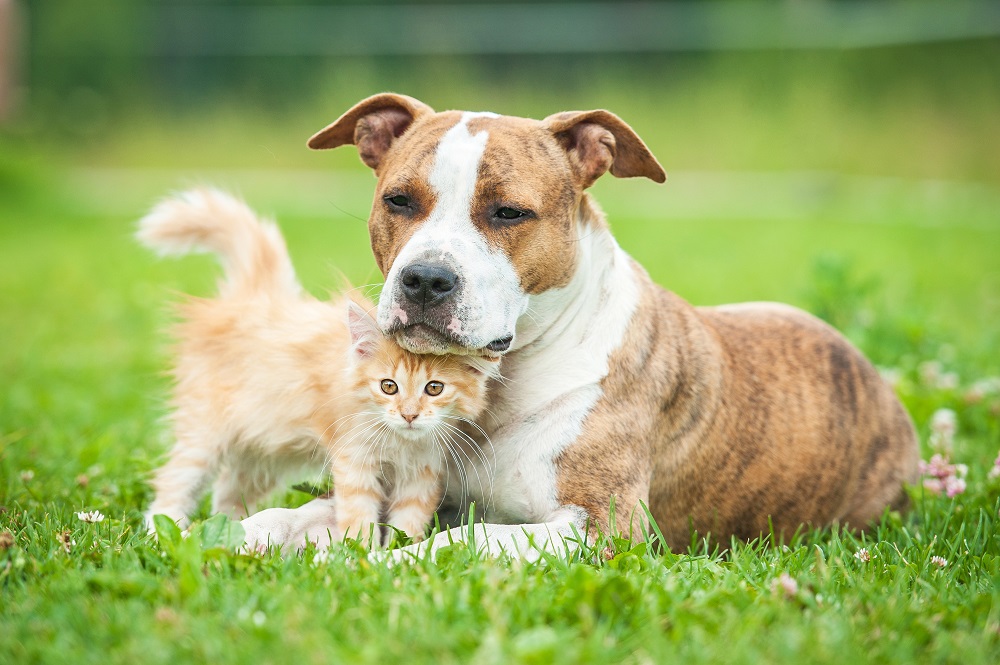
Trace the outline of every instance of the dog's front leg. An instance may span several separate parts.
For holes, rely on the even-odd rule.
[[[323,550],[344,537],[337,528],[337,520],[335,502],[332,496],[316,499],[296,509],[272,508],[261,511],[241,521],[245,534],[245,547],[249,550],[260,550],[271,546],[303,548],[310,542],[314,543]]]
[[[479,554],[489,556],[507,555],[527,561],[536,561],[546,554],[565,556],[578,550],[586,532],[588,519],[583,510],[574,506],[564,506],[556,511],[544,522],[532,524],[506,524],[484,523],[453,528],[439,533],[429,540],[386,553],[395,561],[430,556],[433,561],[441,549],[457,543],[471,544]]]

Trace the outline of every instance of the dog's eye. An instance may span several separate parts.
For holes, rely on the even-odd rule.
[[[444,384],[440,382],[436,381],[432,381],[427,383],[425,387],[425,391],[428,395],[432,396],[436,396],[440,395],[443,390]]]
[[[401,194],[389,196],[384,197],[384,200],[393,207],[398,208],[410,208],[410,198]]]
[[[397,384],[393,381],[389,379],[383,379],[380,384],[381,389],[385,394],[390,395],[396,394],[398,392],[398,388]]]
[[[497,218],[507,221],[516,220],[527,216],[527,212],[508,207],[501,207],[494,213]]]

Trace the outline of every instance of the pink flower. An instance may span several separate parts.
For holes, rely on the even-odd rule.
[[[771,587],[772,593],[781,593],[787,598],[793,598],[798,594],[799,588],[798,584],[795,579],[790,576],[787,572],[782,572],[778,578],[772,581]]]
[[[988,475],[989,478],[992,479],[1000,478],[1000,452],[997,457],[993,464],[993,466]]]
[[[943,454],[934,454],[929,462],[921,460],[918,464],[919,471],[924,477],[922,485],[928,491],[935,494],[945,493],[950,499],[965,492],[967,486],[965,479],[968,469],[965,464],[951,464]]]
[[[965,492],[966,488],[966,482],[964,479],[956,477],[950,477],[945,482],[944,490],[948,498],[952,498]]]

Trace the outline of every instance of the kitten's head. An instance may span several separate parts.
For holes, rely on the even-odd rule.
[[[370,402],[382,422],[403,438],[416,439],[428,436],[430,432],[444,423],[457,426],[456,417],[472,420],[481,414],[486,405],[487,382],[498,374],[498,361],[480,357],[449,355],[418,355],[408,352],[382,333],[373,317],[358,303],[350,301],[348,305],[348,319],[352,342],[351,357],[355,390]]]

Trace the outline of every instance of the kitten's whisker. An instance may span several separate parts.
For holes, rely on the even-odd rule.
[[[455,463],[460,483],[460,506],[467,506],[468,493],[467,488],[468,487],[467,476],[463,463],[453,448],[451,440],[442,437],[440,431],[434,430],[435,437],[442,443],[452,459]]]
[[[365,415],[369,415],[377,417],[381,414],[377,411],[358,411],[360,412],[351,413],[341,417],[328,424],[322,433],[324,435],[335,425],[337,426],[330,438],[336,437],[341,427],[342,427],[351,419],[360,417]]]
[[[363,422],[353,425],[350,431],[334,439],[330,437],[329,442],[330,452],[327,458],[331,460],[335,457],[347,446],[353,443],[356,438],[370,431],[372,427],[378,423],[378,418],[373,417]],[[324,437],[326,436],[324,431]]]
[[[449,431],[454,431],[461,439],[469,444],[478,459],[482,464],[486,470],[490,471],[492,475],[493,470],[487,458],[481,449],[477,441],[468,434],[457,427],[446,422],[440,423],[449,429]]]
[[[459,455],[465,457],[475,474],[480,487],[480,492],[487,504],[491,503],[492,495],[492,478],[489,478],[490,492],[487,491],[477,466],[471,457],[461,444],[460,442],[454,440],[449,432],[445,432],[449,439],[454,444],[454,448]],[[461,431],[445,423],[441,423],[454,430],[461,433]]]
[[[487,433],[478,425],[472,421],[463,417],[457,416],[443,416],[443,418],[451,419],[467,423],[472,426],[481,433],[485,440],[485,444],[488,445],[491,452],[492,466],[487,458],[480,443],[466,432],[448,423],[443,423],[459,432],[464,439],[468,441],[483,463],[483,465],[495,475],[496,463],[496,458],[495,449]]]
[[[430,432],[435,450],[440,458],[444,463],[444,474],[445,486],[441,495],[438,503],[433,512],[440,511],[441,506],[445,503],[450,487],[450,463],[445,446],[441,443],[435,426]]]
[[[337,449],[338,453],[350,444],[354,448],[352,451],[348,461],[348,467],[355,467],[358,456],[363,455],[361,462],[363,466],[367,458],[367,449],[370,441],[379,434],[381,426],[385,424],[378,423],[375,425],[369,425],[343,442]],[[359,443],[355,444],[354,442],[360,436],[366,437]]]

